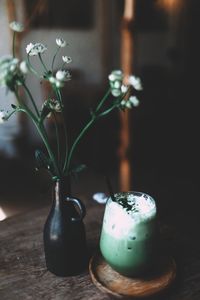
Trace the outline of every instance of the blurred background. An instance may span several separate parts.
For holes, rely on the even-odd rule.
[[[109,176],[115,192],[126,189],[147,192],[157,199],[161,214],[168,215],[173,208],[180,209],[185,208],[194,213],[199,201],[199,149],[197,145],[199,136],[198,126],[199,76],[199,9],[198,0],[74,0],[28,0],[0,0],[0,25],[1,31],[0,56],[12,53],[12,33],[9,28],[9,23],[14,20],[24,23],[27,30],[18,38],[17,50],[20,57],[24,59],[26,55],[25,50],[26,45],[31,42],[41,42],[48,46],[48,55],[52,55],[56,46],[55,39],[61,37],[67,41],[68,45],[62,54],[71,56],[73,60],[69,68],[72,74],[72,79],[62,91],[66,107],[66,122],[72,139],[88,119],[90,110],[101,98],[108,86],[108,74],[114,69],[121,69],[127,74],[134,74],[140,77],[143,83],[143,90],[139,97],[141,105],[127,113],[120,113],[116,111],[108,117],[99,121],[90,131],[78,148],[75,157],[77,161],[86,164],[87,168],[73,184],[73,195],[86,195],[92,202],[92,194],[101,191],[106,192],[105,175]],[[49,191],[49,177],[44,173],[35,171],[34,150],[42,147],[40,139],[31,123],[22,115],[17,115],[0,126],[0,220],[21,212],[49,204],[51,200],[47,195]],[[47,87],[30,77],[27,82],[39,104],[44,100],[47,93]],[[6,94],[6,90],[0,89],[0,109],[10,109],[10,103],[15,103],[12,93]],[[51,121],[47,125],[53,142],[54,138]],[[55,66],[59,69],[59,60]]]

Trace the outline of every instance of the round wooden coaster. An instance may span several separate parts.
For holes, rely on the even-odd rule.
[[[144,277],[138,278],[129,278],[121,275],[112,269],[105,261],[98,251],[91,259],[89,265],[89,270],[91,278],[93,282],[99,289],[116,297],[122,300],[124,297],[141,298],[151,296],[161,292],[168,287],[174,281],[176,274],[176,266],[175,262],[172,258],[168,258],[160,257],[156,263],[156,267],[149,274]]]

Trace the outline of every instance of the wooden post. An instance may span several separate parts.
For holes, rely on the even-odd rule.
[[[125,0],[124,12],[123,17],[121,29],[121,68],[125,76],[125,80],[127,80],[128,76],[133,73],[133,50],[134,52],[133,43],[133,29],[132,31],[134,20],[135,4],[135,0]],[[131,189],[131,171],[130,164],[128,156],[128,152],[130,143],[130,113],[127,109],[125,112],[120,112],[120,119],[121,125],[120,136],[121,144],[119,150],[119,156],[120,160],[119,165],[119,181],[121,191],[127,191]]]

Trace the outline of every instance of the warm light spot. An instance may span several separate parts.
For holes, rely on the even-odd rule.
[[[134,5],[135,0],[126,0],[124,4],[124,18],[127,20],[132,20],[134,15],[135,3]]]
[[[158,0],[158,2],[157,2],[159,6],[167,10],[175,10],[179,8],[180,8],[181,4],[181,1],[179,0]]]
[[[2,221],[7,218],[7,216],[1,207],[0,208],[0,221]]]

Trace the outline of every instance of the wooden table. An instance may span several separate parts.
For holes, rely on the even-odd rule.
[[[77,276],[63,278],[57,277],[46,270],[44,258],[42,235],[43,225],[49,210],[49,206],[44,208],[12,217],[0,223],[0,300],[22,300],[35,299],[54,300],[67,299],[74,300],[78,299],[93,300],[110,299],[108,296],[96,288],[91,281],[88,270]],[[170,218],[170,224],[167,224],[168,218],[166,218],[164,225],[162,223],[162,231],[165,237],[166,244],[172,252],[178,265],[178,275],[177,280],[173,287],[167,292],[155,299],[166,300],[200,300],[200,233],[197,237],[194,228],[196,220],[191,218],[190,222],[186,221],[183,213],[179,212],[176,216]],[[94,203],[87,204],[86,199],[83,199],[87,207],[87,216],[85,220],[88,244],[89,249],[93,252],[98,243],[104,206]]]

